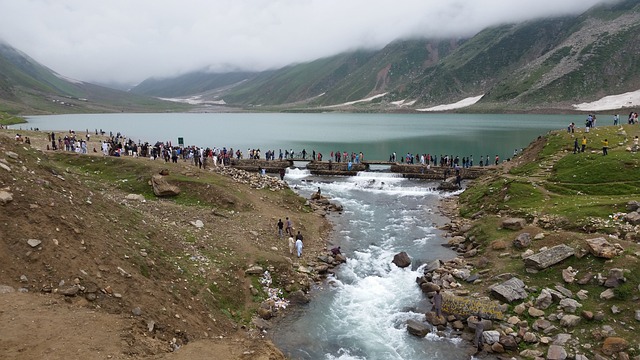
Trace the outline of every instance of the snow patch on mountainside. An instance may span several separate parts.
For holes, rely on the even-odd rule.
[[[628,108],[640,106],[640,90],[629,92],[617,95],[612,95],[604,97],[596,101],[589,103],[574,104],[573,106],[576,110],[587,111],[598,111],[619,109],[627,107]]]
[[[466,98],[455,103],[439,105],[434,107],[419,109],[415,109],[418,111],[422,111],[426,112],[433,111],[443,111],[457,109],[466,107],[474,104],[480,100],[484,95],[484,94],[478,96]]]
[[[381,97],[385,96],[387,93],[382,93],[384,94],[380,94],[372,96],[371,97],[344,103],[333,105],[327,106],[325,106],[329,108],[338,107],[352,105],[358,103],[364,102],[368,102]]]

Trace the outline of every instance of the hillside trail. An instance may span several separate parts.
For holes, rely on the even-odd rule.
[[[187,251],[195,250],[210,251],[210,240],[219,241],[217,248],[233,249],[238,255],[237,287],[249,294],[250,280],[244,276],[244,268],[259,258],[281,259],[290,255],[275,234],[277,216],[295,216],[294,225],[305,233],[305,252],[309,260],[326,251],[327,220],[313,213],[301,212],[285,199],[265,195],[265,191],[241,185],[243,203],[251,205],[251,210],[234,214],[233,218],[215,216],[215,212],[197,213],[168,201],[151,201],[122,204],[125,193],[113,184],[101,184],[101,190],[75,185],[93,181],[81,174],[66,172],[56,176],[48,167],[35,166],[35,161],[22,159],[9,162],[12,168],[11,172],[0,169],[0,188],[14,192],[14,201],[0,207],[0,284],[12,287],[14,291],[6,292],[0,287],[0,359],[157,359],[284,360],[284,355],[258,330],[230,323],[223,314],[195,301],[185,288],[175,286],[179,277],[171,267],[153,266],[152,282],[137,274],[127,280],[114,270],[118,266],[134,270],[131,260],[122,256],[137,252],[139,246],[126,241],[128,220],[119,209],[134,209],[145,215],[140,231],[164,242],[167,249]],[[71,281],[80,268],[88,273],[82,281],[92,278],[101,289],[107,284],[122,293],[122,300],[109,296],[105,302],[90,302],[82,297],[70,297],[40,292],[43,283],[59,284],[60,279]],[[150,164],[154,172],[166,167],[173,173],[186,173],[197,178],[210,170],[198,170],[188,162],[168,163],[139,158],[130,161]],[[9,152],[28,151],[29,146],[9,140],[15,134],[10,130],[0,130],[0,161]],[[47,153],[47,133],[24,131],[31,139],[31,147]],[[187,328],[190,340],[172,352],[168,352],[171,336],[180,339],[182,334],[174,331]],[[146,333],[147,321],[150,317],[162,326],[168,339]],[[29,252],[25,241],[30,238],[43,239],[43,250]],[[195,216],[202,219],[207,226],[197,232],[189,222]],[[197,233],[197,248],[184,240],[185,233]],[[131,309],[136,306],[144,310],[143,316],[133,316]],[[68,189],[72,189],[74,199],[92,199],[92,204],[78,200],[71,202]],[[85,238],[91,246],[79,247],[75,242]],[[205,319],[210,312],[218,319],[213,324]],[[52,236],[60,241],[60,246],[51,246]],[[99,141],[92,139],[89,149],[99,145]],[[86,156],[102,158],[101,154],[90,153]],[[148,261],[159,254],[150,252]],[[203,190],[202,196],[214,196]],[[49,209],[55,201],[55,211]],[[211,275],[222,276],[212,270]],[[30,289],[23,293],[18,288]]]

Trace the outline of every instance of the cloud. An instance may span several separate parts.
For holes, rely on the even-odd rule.
[[[199,69],[215,71],[242,70],[263,70],[311,60],[358,48],[379,48],[396,39],[412,37],[459,37],[470,36],[488,26],[542,17],[580,13],[603,0],[297,0],[108,0],[0,0],[3,18],[0,22],[0,38],[61,74],[86,81],[136,83],[150,77],[168,77]]]

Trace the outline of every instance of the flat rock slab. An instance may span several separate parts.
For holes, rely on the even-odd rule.
[[[502,301],[510,303],[517,300],[525,299],[528,295],[525,289],[525,285],[523,281],[515,277],[506,281],[491,288],[491,294],[495,297]]]
[[[528,257],[524,259],[525,267],[540,270],[545,269],[562,261],[571,256],[575,255],[575,250],[567,245],[562,244],[553,247],[547,250],[537,253]]]

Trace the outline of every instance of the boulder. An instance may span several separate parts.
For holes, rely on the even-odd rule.
[[[577,273],[576,269],[575,271],[570,265],[569,267],[563,270],[562,271],[562,277],[565,283],[571,284],[572,283],[575,281],[575,276]]]
[[[538,270],[542,270],[547,268],[558,263],[575,254],[575,250],[567,245],[561,244],[544,251],[535,254],[528,257],[524,259],[525,267],[534,269]]]
[[[518,344],[514,336],[510,335],[503,335],[501,336],[500,337],[499,342],[503,347],[505,349],[511,351],[517,350],[518,348]]]
[[[603,353],[607,355],[611,355],[625,350],[629,347],[629,343],[625,339],[618,337],[607,337],[604,342],[602,348]]]
[[[566,298],[561,300],[559,304],[562,309],[566,312],[573,313],[575,313],[578,307],[582,307],[582,304],[573,299]]]
[[[177,186],[169,184],[163,176],[159,174],[153,175],[151,180],[153,189],[155,195],[159,197],[166,197],[175,196],[180,194],[180,190]]]
[[[550,306],[553,301],[553,298],[550,291],[547,289],[543,289],[540,294],[537,298],[535,302],[535,307],[539,309],[546,309]]]
[[[525,284],[519,279],[514,277],[500,284],[491,287],[491,294],[495,297],[502,301],[510,303],[517,300],[521,300],[527,297],[527,293],[525,289]]]
[[[410,318],[407,322],[407,329],[409,333],[415,336],[421,337],[425,337],[430,331],[429,327],[427,325],[415,320],[411,319]]]
[[[563,346],[556,345],[550,345],[548,350],[547,353],[547,360],[563,360],[567,358],[567,353]]]
[[[628,213],[623,218],[629,223],[633,225],[637,225],[640,224],[640,213],[639,213],[636,211]]]
[[[626,278],[624,276],[624,271],[618,268],[614,268],[609,270],[609,274],[605,282],[604,281],[604,286],[608,288],[615,288],[619,286],[623,283],[626,282]]]
[[[521,218],[508,218],[502,221],[502,228],[512,230],[519,230],[523,229],[526,225],[526,220]]]
[[[574,327],[579,323],[581,319],[579,316],[573,315],[565,315],[560,319],[560,324],[561,326],[571,328],[569,327]]]
[[[128,200],[144,202],[145,201],[145,197],[143,195],[139,194],[133,194],[133,193],[125,196],[125,199]]]
[[[500,341],[500,334],[498,331],[494,330],[488,330],[490,331],[485,331],[482,333],[483,339],[484,342],[490,345]]]
[[[609,300],[615,297],[615,293],[614,293],[613,289],[610,288],[604,291],[599,295],[600,299],[607,300]]]
[[[611,259],[617,255],[618,255],[618,250],[603,237],[598,237],[600,238],[588,239],[587,238],[586,242],[589,248],[590,253],[595,256],[608,259]]]
[[[4,205],[12,201],[13,201],[13,197],[12,193],[3,190],[1,191],[0,192],[0,202],[3,206]]]
[[[631,201],[629,201],[626,205],[626,210],[629,212],[634,212],[640,209],[640,202],[633,200]]]
[[[531,237],[529,233],[522,233],[517,236],[517,237],[513,242],[513,246],[517,249],[523,249],[529,247],[531,243]]]
[[[406,252],[401,252],[397,254],[393,257],[392,263],[401,268],[405,268],[411,265],[411,260]]]

